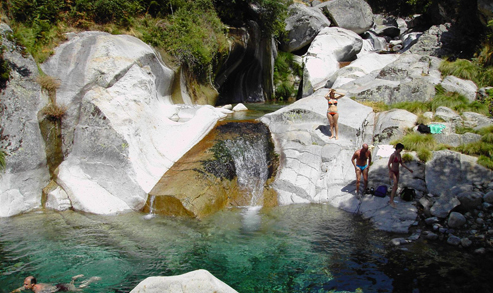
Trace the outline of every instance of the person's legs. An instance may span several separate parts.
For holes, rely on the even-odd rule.
[[[333,115],[334,124],[335,132],[335,137],[337,141],[338,138],[338,120],[339,114],[337,113]]]
[[[90,283],[101,280],[101,277],[95,276],[91,277],[90,279],[83,281],[79,287],[79,288],[83,288],[87,287]]]
[[[330,127],[331,136],[328,138],[333,138],[334,136],[334,118],[332,114],[327,113],[327,117],[329,121]]]
[[[390,198],[389,204],[393,207],[395,207],[394,198],[398,187],[399,177],[399,173],[397,172],[392,171],[392,178],[394,182],[393,185]]]
[[[358,166],[356,169],[356,193],[359,194],[360,190],[359,191],[360,183],[361,173],[362,173],[360,168]]]
[[[368,168],[369,166],[365,168],[362,173],[363,173],[364,187],[365,192],[368,186],[368,172],[369,168]]]

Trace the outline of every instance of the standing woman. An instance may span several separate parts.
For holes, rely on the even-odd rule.
[[[413,173],[413,170],[409,169],[403,162],[402,160],[401,153],[404,148],[404,144],[398,143],[395,148],[394,152],[390,157],[388,162],[389,174],[390,179],[394,181],[394,182],[391,193],[389,204],[394,208],[396,207],[395,205],[394,198],[398,187],[399,179],[399,164],[401,165],[412,173]]]
[[[345,94],[338,93],[334,90],[336,89],[331,88],[329,92],[325,97],[328,101],[328,104],[327,117],[329,121],[330,125],[331,136],[329,137],[330,139],[334,137],[334,132],[335,134],[336,141],[338,138],[338,118],[339,116],[337,107],[338,99],[342,98]]]

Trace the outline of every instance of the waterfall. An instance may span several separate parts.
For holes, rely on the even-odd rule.
[[[149,204],[149,213],[143,217],[146,219],[150,219],[154,217],[153,204],[154,206],[155,195],[150,195]]]
[[[238,185],[243,192],[247,194],[251,194],[250,206],[262,206],[263,202],[263,195],[264,185],[268,177],[268,165],[266,153],[268,143],[266,136],[259,135],[252,138],[239,137],[233,140],[226,140],[225,143],[233,159],[235,166],[238,184]]]

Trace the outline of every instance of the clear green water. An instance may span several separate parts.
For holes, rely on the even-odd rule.
[[[269,103],[247,103],[243,104],[248,108],[248,111],[240,111],[229,115],[224,119],[227,121],[232,121],[251,120],[259,118],[266,114],[274,112],[279,109],[290,104],[286,102],[271,102]]]
[[[356,292],[420,292],[417,288],[430,285],[431,280],[444,281],[443,277],[426,276],[429,263],[414,269],[409,265],[418,263],[403,252],[385,247],[394,235],[373,230],[369,223],[355,216],[326,205],[293,205],[258,211],[242,209],[232,209],[221,212],[202,221],[158,216],[150,217],[136,212],[114,216],[101,216],[70,211],[62,212],[35,212],[10,218],[0,218],[0,292],[8,292],[21,286],[24,278],[29,275],[35,275],[40,282],[54,283],[69,282],[73,275],[101,276],[101,281],[92,284],[83,292],[128,292],[148,276],[165,276],[181,274],[198,269],[206,269],[239,292],[329,292]],[[429,260],[442,252],[422,247],[418,249]],[[451,266],[441,260],[437,269],[433,267],[433,272],[443,272]],[[405,286],[406,290],[395,290],[396,286]],[[422,292],[440,292],[437,290],[429,291],[422,288]]]
[[[243,209],[228,210],[201,221],[157,216],[150,218],[138,213],[132,213],[115,216],[100,216],[69,211],[63,212],[38,212],[0,220],[0,287],[7,292],[22,285],[23,278],[34,274],[40,282],[69,282],[73,275],[100,276],[102,280],[93,284],[84,292],[128,292],[148,276],[181,274],[198,269],[206,269],[240,292],[303,292],[331,287],[341,290],[353,291],[357,288],[376,288],[369,279],[378,280],[378,288],[391,288],[391,280],[382,273],[372,268],[374,263],[382,262],[382,243],[388,240],[384,234],[373,231],[365,222],[357,220],[351,215],[325,205],[296,205],[276,208],[267,211],[250,211]]]

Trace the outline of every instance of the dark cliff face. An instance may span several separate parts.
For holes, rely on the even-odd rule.
[[[216,75],[215,84],[219,92],[218,105],[233,103],[248,102],[263,102],[270,99],[273,87],[271,74],[273,69],[273,51],[271,38],[262,35],[258,24],[253,21],[249,21],[246,29],[231,29],[230,32],[234,40],[229,56]]]

